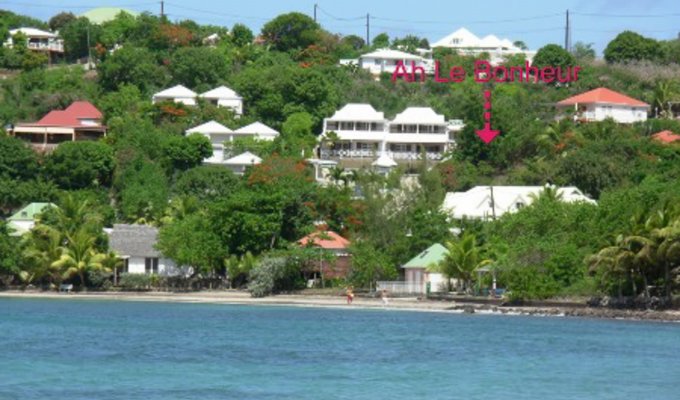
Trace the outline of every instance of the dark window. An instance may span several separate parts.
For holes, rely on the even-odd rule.
[[[158,258],[145,258],[145,270],[146,274],[158,274],[158,268],[159,262]]]

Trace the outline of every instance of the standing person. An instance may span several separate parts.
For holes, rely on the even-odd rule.
[[[383,305],[383,306],[387,306],[389,303],[387,290],[385,289],[384,288],[381,292],[381,298]]]
[[[347,303],[348,305],[352,304],[354,295],[353,290],[354,289],[350,286],[347,290],[346,293],[347,299]]]

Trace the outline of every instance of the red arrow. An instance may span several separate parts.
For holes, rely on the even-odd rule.
[[[489,144],[496,136],[500,134],[500,131],[496,130],[492,130],[490,126],[490,122],[485,122],[484,127],[485,128],[481,130],[477,130],[476,133],[486,144]]]
[[[487,144],[491,142],[496,136],[500,134],[500,131],[491,129],[491,93],[488,89],[484,93],[485,101],[484,105],[484,109],[489,111],[484,112],[484,121],[485,119],[484,129],[476,131],[476,134]]]

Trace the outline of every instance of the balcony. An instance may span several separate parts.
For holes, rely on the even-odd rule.
[[[62,42],[53,42],[49,43],[41,42],[29,42],[27,46],[29,48],[27,49],[42,51],[64,52],[64,47]]]

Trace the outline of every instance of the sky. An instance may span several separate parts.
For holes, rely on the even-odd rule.
[[[502,39],[521,40],[534,50],[550,43],[564,44],[566,11],[570,12],[572,44],[577,42],[592,43],[599,56],[610,40],[622,31],[628,29],[656,39],[674,39],[680,32],[680,0],[554,0],[499,1],[405,0],[227,0],[165,0],[165,12],[171,20],[192,19],[200,23],[230,27],[236,22],[244,23],[256,32],[268,21],[280,14],[295,11],[313,15],[314,3],[318,5],[317,20],[327,30],[345,35],[354,34],[366,37],[366,14],[370,15],[370,38],[384,31],[392,38],[411,34],[428,38],[432,43],[462,26],[479,36],[494,34]],[[60,11],[70,11],[77,15],[97,6],[111,6],[127,8],[136,11],[160,12],[160,1],[131,0],[2,0],[0,8],[46,20]]]

